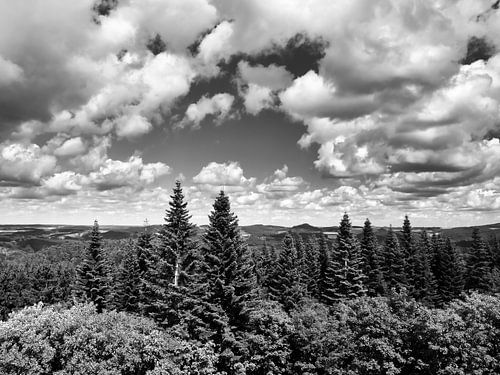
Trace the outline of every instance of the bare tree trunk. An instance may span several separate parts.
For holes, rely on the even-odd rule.
[[[177,259],[176,262],[174,277],[174,286],[176,287],[178,286],[179,272],[179,263]]]

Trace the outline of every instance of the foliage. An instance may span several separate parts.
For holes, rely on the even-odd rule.
[[[214,374],[213,364],[214,357],[210,348],[179,341],[160,329],[151,321],[124,313],[108,312],[97,314],[94,305],[77,305],[69,309],[59,309],[55,307],[44,307],[40,304],[10,315],[9,321],[0,323],[0,373],[7,375],[14,374],[83,374],[120,374],[124,375],[159,374]],[[160,372],[159,368],[168,369],[169,372]],[[187,364],[188,359],[193,362]]]

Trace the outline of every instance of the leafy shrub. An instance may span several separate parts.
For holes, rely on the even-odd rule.
[[[55,307],[44,307],[39,304],[12,314],[8,320],[0,323],[0,373],[5,375],[14,374],[25,374],[29,375],[54,374],[60,375],[73,374],[139,375],[146,374],[214,374],[213,366],[214,356],[209,347],[202,347],[176,339],[160,329],[151,321],[124,313],[112,312],[96,313],[93,305],[78,305],[70,309],[59,309]]]

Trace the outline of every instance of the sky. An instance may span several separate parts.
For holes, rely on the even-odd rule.
[[[181,180],[194,223],[205,224],[215,197],[223,188],[242,224],[312,225],[337,225],[345,211],[358,226],[368,217],[374,225],[400,225],[407,214],[414,225],[452,227],[500,222],[500,51],[500,3],[489,0],[272,0],[49,0],[13,1],[0,0],[0,223],[92,224],[94,218],[107,225],[162,223],[175,179]]]

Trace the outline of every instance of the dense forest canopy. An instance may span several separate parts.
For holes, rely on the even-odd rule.
[[[147,227],[132,240],[104,242],[96,220],[83,252],[73,256],[62,250],[49,257],[42,252],[0,264],[0,372],[7,374],[88,373],[145,374],[428,374],[493,373],[500,371],[500,351],[495,343],[500,337],[500,296],[500,255],[497,239],[484,240],[477,228],[471,232],[471,248],[459,252],[449,238],[423,231],[414,232],[409,217],[405,217],[400,228],[390,227],[382,241],[375,236],[371,220],[366,220],[360,236],[355,236],[348,213],[343,213],[335,238],[328,238],[320,232],[308,237],[295,232],[285,233],[279,246],[270,244],[249,248],[240,231],[237,217],[231,209],[229,196],[222,191],[216,198],[209,216],[209,224],[200,239],[192,222],[179,180],[173,190],[162,227],[157,231]]]

